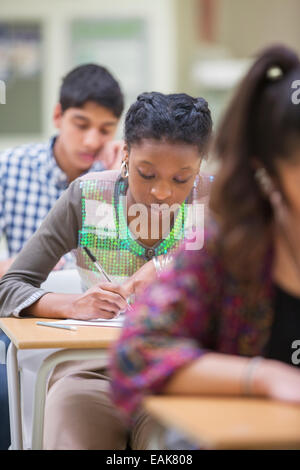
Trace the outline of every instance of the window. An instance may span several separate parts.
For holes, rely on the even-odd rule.
[[[137,94],[144,91],[148,91],[148,75],[147,65],[149,62],[147,55],[147,30],[145,20],[132,18],[118,19],[111,19],[107,18],[98,20],[73,20],[71,27],[71,67],[84,63],[95,62],[106,67],[115,77],[119,81],[125,96],[125,100],[127,106],[136,100]]]
[[[29,135],[42,133],[42,63],[41,58],[42,50],[42,30],[41,25],[37,23],[15,22],[0,22],[0,79],[5,85],[5,104],[0,104],[0,135],[31,134]]]

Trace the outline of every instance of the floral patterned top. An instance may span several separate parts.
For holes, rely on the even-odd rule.
[[[250,298],[239,283],[226,271],[219,256],[215,236],[210,236],[201,251],[180,251],[173,268],[163,274],[158,282],[150,287],[136,303],[132,311],[127,314],[122,334],[113,349],[111,359],[112,392],[114,401],[127,415],[131,415],[140,404],[145,394],[159,392],[167,380],[177,369],[198,358],[209,350],[222,353],[247,356],[264,355],[270,335],[273,317],[274,286],[271,279],[272,250],[266,255],[261,267],[261,278],[258,283],[258,291],[255,298]]]

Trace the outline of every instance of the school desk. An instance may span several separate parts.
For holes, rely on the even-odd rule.
[[[17,352],[22,349],[60,349],[44,359],[38,372],[35,387],[34,414],[32,437],[32,449],[42,449],[45,397],[46,399],[47,380],[50,373],[57,364],[70,360],[80,360],[100,358],[107,355],[107,349],[118,337],[121,328],[82,326],[73,331],[35,325],[37,321],[55,321],[36,318],[0,318],[0,328],[4,331],[11,341],[7,354],[7,367],[10,421],[11,431],[11,449],[23,449],[21,402]]]
[[[150,396],[143,401],[145,408],[164,429],[174,429],[185,437],[190,442],[200,448],[218,449],[300,449],[300,405],[290,404],[266,399],[250,398],[197,397],[177,396]],[[152,448],[161,448],[161,443],[152,443]]]

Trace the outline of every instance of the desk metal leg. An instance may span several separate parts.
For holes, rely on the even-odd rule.
[[[92,349],[74,350],[67,349],[69,350],[61,350],[56,352],[45,358],[38,372],[36,381],[35,394],[34,413],[32,437],[32,450],[38,450],[43,448],[44,411],[47,389],[48,380],[50,373],[54,368],[54,367],[60,363],[72,360],[100,359],[107,356],[107,350]]]
[[[9,403],[10,426],[11,432],[11,450],[23,450],[22,427],[21,410],[20,387],[20,382],[18,365],[17,356],[17,349],[11,341],[7,353],[7,379],[8,383]]]

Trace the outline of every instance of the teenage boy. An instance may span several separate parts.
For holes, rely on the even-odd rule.
[[[24,244],[33,234],[61,194],[74,179],[87,172],[115,168],[121,160],[121,142],[112,142],[124,105],[123,95],[117,81],[104,67],[93,64],[78,66],[64,77],[60,91],[59,102],[54,106],[53,123],[59,132],[45,144],[30,144],[6,150],[0,154],[0,236],[5,235],[9,258],[0,263],[0,277],[2,277],[12,263],[16,254],[21,250]]]

